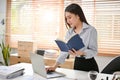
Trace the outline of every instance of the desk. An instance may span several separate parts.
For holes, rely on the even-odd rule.
[[[75,70],[62,68],[57,68],[56,71],[63,73],[67,76],[64,77],[60,77],[58,78],[48,79],[49,80],[89,80],[88,76],[88,72]],[[46,79],[44,78],[34,73],[33,74],[32,65],[29,63],[18,63],[20,64],[16,64],[25,68],[25,74],[22,76],[12,79],[7,79],[9,80],[48,80]],[[109,76],[109,80],[112,80],[113,75],[104,74],[100,74],[99,73],[98,78],[97,80],[101,80],[100,77],[103,76],[101,77],[105,79],[104,80],[107,80],[105,78],[107,77],[105,76]],[[5,79],[0,79],[0,80],[4,80]]]

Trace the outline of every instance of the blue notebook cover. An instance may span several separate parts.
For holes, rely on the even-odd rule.
[[[76,51],[84,47],[84,44],[82,40],[79,35],[80,34],[77,34],[75,35],[71,38],[70,39],[66,44],[64,41],[59,40],[55,40],[55,41],[57,44],[60,50],[63,51],[68,52],[69,49],[70,51],[73,47]]]

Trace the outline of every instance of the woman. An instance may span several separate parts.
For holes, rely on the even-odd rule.
[[[79,35],[82,39],[85,46],[85,47],[77,51],[74,49],[68,51],[70,52],[61,52],[54,65],[47,68],[45,69],[48,71],[54,71],[60,64],[64,63],[66,58],[68,55],[69,54],[75,56],[74,67],[75,70],[89,71],[92,70],[100,72],[99,71],[98,66],[94,58],[95,55],[96,57],[97,51],[97,32],[95,28],[88,24],[88,23],[81,8],[78,4],[70,4],[70,5],[66,7],[65,12],[65,17],[66,25],[68,29],[68,30],[66,34],[65,39],[68,40],[74,35],[76,34],[80,34]]]

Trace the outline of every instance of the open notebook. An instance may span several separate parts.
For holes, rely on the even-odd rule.
[[[62,73],[61,73],[54,71],[56,72],[47,73],[46,69],[45,68],[44,60],[43,56],[35,53],[30,53],[30,56],[33,69],[34,72],[45,78],[53,78],[62,77],[66,75]]]

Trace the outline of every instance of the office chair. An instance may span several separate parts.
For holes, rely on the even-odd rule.
[[[111,63],[107,63],[109,64],[101,71],[101,73],[112,74],[117,71],[120,71],[120,56],[118,56],[116,57],[109,62]]]

